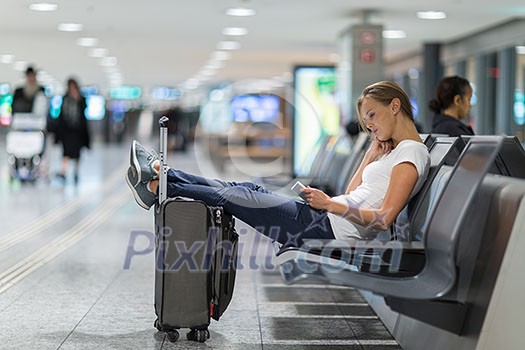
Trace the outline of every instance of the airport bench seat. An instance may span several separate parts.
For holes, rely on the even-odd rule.
[[[465,228],[470,229],[474,226],[470,222],[465,225],[466,217],[473,205],[480,206],[485,206],[485,210],[476,212],[478,217],[475,223],[479,226],[478,231],[484,227],[479,223],[489,216],[487,211],[491,201],[474,201],[478,192],[483,179],[488,169],[493,162],[502,143],[502,139],[497,137],[484,137],[470,140],[469,147],[453,170],[430,220],[424,242],[425,263],[421,271],[413,276],[406,277],[373,275],[373,273],[359,271],[357,266],[350,264],[342,265],[341,260],[337,260],[336,265],[339,269],[338,273],[333,273],[334,265],[330,266],[326,256],[321,256],[299,250],[299,255],[308,260],[311,266],[317,264],[318,270],[311,274],[322,278],[331,283],[348,285],[372,291],[378,294],[403,298],[422,299],[430,299],[443,296],[453,288],[456,282],[457,273],[456,264],[456,254],[460,235]],[[395,242],[384,245],[393,252],[397,250],[408,250],[412,246],[414,252],[422,251],[418,243]],[[297,258],[287,259],[290,252],[283,251],[278,258],[278,263],[297,262]],[[363,248],[356,245],[356,249]],[[307,276],[309,271],[302,275]]]
[[[369,272],[387,276],[401,276],[414,275],[421,271],[425,263],[425,254],[424,243],[420,241],[380,240],[347,239],[349,240],[305,240],[305,244],[301,247],[286,247],[276,252],[277,262],[281,267],[281,272],[285,281],[291,284],[301,279],[309,278],[309,274],[304,272],[307,261],[315,260],[318,264],[306,269],[307,272],[311,272],[314,266],[320,269],[322,264],[341,267],[347,264],[356,271]],[[432,182],[425,189],[424,210],[417,210],[419,217],[411,223],[418,226],[417,231],[424,229],[428,224],[429,216],[446,184],[453,168],[449,166],[443,166],[433,175]]]
[[[432,187],[442,189],[434,192],[435,205],[427,211],[429,217],[424,229],[425,233],[423,242],[370,242],[356,241],[328,242],[310,241],[299,249],[279,252],[277,259],[284,277],[290,283],[306,278],[318,279],[331,284],[346,285],[371,291],[384,296],[388,305],[394,310],[458,334],[462,330],[463,321],[468,314],[468,298],[472,292],[473,280],[480,274],[480,270],[489,268],[484,260],[494,246],[503,250],[517,220],[524,220],[517,217],[520,207],[525,206],[525,181],[504,176],[486,174],[493,165],[504,141],[503,137],[477,137],[472,139],[454,168],[445,166],[439,171],[444,176],[436,176]],[[408,271],[391,269],[400,266],[401,257],[418,262],[419,266]],[[366,271],[361,270],[363,265],[369,265]],[[497,267],[502,261],[494,261]],[[392,259],[385,263],[385,257]],[[388,267],[387,274],[383,267]]]
[[[304,254],[300,250],[320,255],[329,251],[332,258],[349,261],[361,271],[371,269],[375,272],[389,274],[393,273],[400,275],[413,274],[411,267],[415,267],[418,273],[424,263],[423,244],[406,238],[420,235],[427,223],[429,214],[435,204],[437,197],[448,180],[452,167],[443,167],[444,164],[454,164],[465,145],[460,138],[440,137],[434,139],[429,148],[431,159],[430,170],[426,181],[419,192],[402,211],[391,231],[381,232],[376,240],[336,240],[332,242],[307,242],[302,248],[285,248],[277,251],[278,260],[293,259],[296,254]],[[305,277],[297,268],[293,269],[288,262],[286,269],[285,280],[291,281],[296,280],[301,276]],[[403,240],[411,242],[390,241],[392,235]],[[394,264],[390,263],[392,257],[397,260]],[[403,252],[402,260],[398,255]],[[385,243],[379,240],[388,240]],[[298,276],[293,275],[298,272]],[[325,248],[324,243],[328,244]]]

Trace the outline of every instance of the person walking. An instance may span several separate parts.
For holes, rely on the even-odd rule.
[[[36,71],[32,66],[28,66],[25,72],[26,81],[23,86],[19,86],[15,91],[13,95],[12,110],[13,115],[16,116],[17,113],[30,113],[34,112],[35,100],[40,96],[45,100],[44,92],[44,88],[38,84]]]
[[[70,159],[74,164],[74,179],[75,185],[79,180],[79,172],[80,156],[82,148],[90,148],[90,133],[85,116],[86,104],[86,100],[82,95],[77,81],[71,77],[67,82],[67,90],[63,98],[60,114],[57,119],[57,123],[55,132],[56,136],[56,141],[62,143],[63,153],[61,171],[58,175],[58,179],[65,180]]]

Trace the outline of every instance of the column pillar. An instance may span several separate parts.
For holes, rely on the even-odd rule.
[[[496,134],[502,134],[513,135],[513,113],[514,97],[516,81],[516,52],[514,46],[500,50],[497,54],[497,58],[499,73],[499,78],[496,83],[496,117],[495,128]]]
[[[443,70],[440,61],[440,49],[441,45],[437,43],[426,43],[423,48],[423,68],[420,76],[421,90],[420,88],[421,93],[419,97],[419,121],[422,125],[423,129],[430,132],[432,125],[432,117],[433,115],[428,108],[428,103],[434,96],[437,85],[442,77]]]
[[[477,115],[473,116],[474,120],[475,134],[488,135],[495,133],[496,93],[496,80],[499,73],[497,66],[497,55],[494,53],[480,55],[476,59],[476,69],[477,99],[478,108],[477,109]]]
[[[461,77],[466,78],[467,70],[467,65],[465,60],[464,60],[457,62],[455,65],[456,75],[460,76]]]
[[[342,32],[339,39],[341,48],[341,57],[338,69],[338,89],[340,93],[342,112],[345,122],[357,118],[355,110],[355,102],[362,92],[365,87],[371,84],[384,79],[384,75],[382,25],[360,24],[354,25]]]

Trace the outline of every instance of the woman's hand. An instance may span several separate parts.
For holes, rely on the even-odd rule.
[[[321,190],[309,187],[307,187],[301,190],[305,193],[305,197],[306,201],[311,207],[315,209],[319,209],[328,210],[328,208],[331,203],[331,198]]]
[[[376,160],[381,155],[389,153],[392,149],[393,145],[391,140],[385,141],[381,141],[376,138],[378,137],[374,137],[369,148],[366,153],[366,155],[367,159],[371,162]]]

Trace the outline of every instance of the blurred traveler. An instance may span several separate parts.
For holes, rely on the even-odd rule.
[[[470,82],[466,79],[458,76],[449,76],[442,79],[439,83],[436,89],[436,97],[429,102],[429,107],[434,113],[432,128],[432,133],[446,134],[450,136],[470,135],[474,135],[473,129],[468,125],[460,121],[467,116],[471,108],[470,102],[473,92]]]
[[[65,180],[68,164],[70,159],[74,161],[75,166],[74,173],[74,182],[78,183],[78,176],[80,156],[80,152],[83,147],[90,148],[90,134],[85,116],[86,104],[86,100],[81,94],[79,86],[76,80],[70,78],[67,82],[67,90],[64,96],[60,113],[57,119],[56,134],[56,141],[62,143],[63,149],[63,157],[61,173],[57,174],[60,179]]]
[[[38,101],[46,101],[44,93],[44,88],[38,84],[35,69],[30,66],[25,70],[26,81],[24,85],[16,88],[13,96],[12,111],[14,116],[17,113],[33,113],[37,109],[43,109],[38,107],[43,103]],[[39,111],[39,113],[46,113],[44,105],[44,111]]]
[[[25,71],[25,76],[26,80],[24,84],[16,88],[13,95],[12,110],[12,115],[10,137],[7,142],[7,148],[11,149],[17,155],[13,165],[13,170],[12,177],[24,180],[33,180],[39,172],[38,167],[45,151],[46,143],[46,128],[48,108],[48,101],[44,93],[44,88],[38,84],[36,71],[32,66],[28,66]],[[31,144],[32,150],[31,155],[19,151],[26,149],[28,144]],[[23,139],[19,138],[22,132],[25,134]]]

